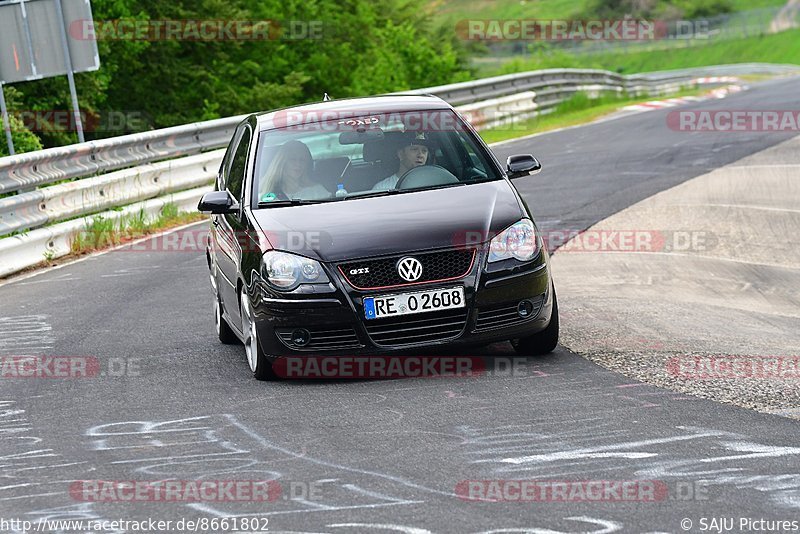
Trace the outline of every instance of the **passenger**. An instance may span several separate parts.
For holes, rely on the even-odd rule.
[[[270,163],[265,175],[262,177],[259,189],[259,201],[269,201],[277,199],[294,199],[315,200],[331,198],[332,194],[323,186],[312,181],[311,176],[314,165],[310,151],[304,143],[296,140],[286,142],[280,147]]]
[[[393,175],[386,178],[377,183],[372,190],[387,190],[395,188],[400,178],[407,172],[412,169],[426,164],[428,160],[430,149],[429,151],[428,140],[424,132],[407,132],[403,134],[401,142],[396,153],[399,163],[398,171]]]

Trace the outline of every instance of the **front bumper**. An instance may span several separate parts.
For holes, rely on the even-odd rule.
[[[415,352],[435,346],[450,345],[477,345],[529,336],[547,328],[552,312],[553,293],[546,250],[542,250],[536,259],[524,265],[515,265],[508,269],[486,270],[486,251],[479,251],[471,271],[462,279],[430,283],[414,287],[365,291],[354,288],[336,270],[326,265],[332,284],[326,291],[293,295],[275,295],[260,280],[250,292],[263,353],[272,357],[312,355],[358,355]],[[462,308],[407,315],[385,319],[364,320],[363,297],[458,286],[464,287],[466,307]],[[533,311],[526,317],[521,317],[516,310],[521,301],[528,301]],[[308,341],[303,346],[295,341]]]

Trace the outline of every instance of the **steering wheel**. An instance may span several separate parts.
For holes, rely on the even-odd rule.
[[[423,165],[414,168],[408,171],[398,179],[395,189],[410,189],[459,183],[459,179],[446,169],[437,165]]]
[[[478,181],[482,181],[487,179],[487,174],[480,170],[474,167],[470,167],[465,170],[466,176],[464,179],[465,182]]]

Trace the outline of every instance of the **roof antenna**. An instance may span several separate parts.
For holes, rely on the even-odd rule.
[[[325,92],[323,98],[323,102],[326,102],[332,100],[330,96],[329,96],[327,92]]]

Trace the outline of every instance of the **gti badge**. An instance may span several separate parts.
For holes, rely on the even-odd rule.
[[[421,277],[423,268],[421,263],[416,258],[410,257],[404,257],[399,260],[397,264],[397,270],[400,277],[409,282],[413,282],[417,280]]]

